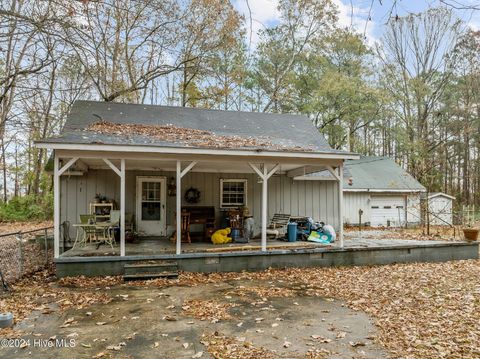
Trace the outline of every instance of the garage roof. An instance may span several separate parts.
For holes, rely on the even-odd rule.
[[[419,183],[416,179],[400,166],[391,159],[387,157],[363,156],[357,160],[349,160],[345,162],[344,181],[344,190],[371,191],[418,192],[422,192],[426,191],[425,187]],[[351,178],[351,185],[349,184]]]
[[[355,191],[362,192],[366,191],[381,192],[424,192],[427,190],[418,181],[405,170],[388,157],[362,156],[358,160],[345,160],[344,171],[344,182],[343,187],[345,191]],[[296,179],[323,180],[334,179],[332,175],[327,171],[320,171],[322,172],[311,173]]]

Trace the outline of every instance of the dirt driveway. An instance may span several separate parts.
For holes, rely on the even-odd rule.
[[[349,309],[340,301],[310,295],[305,285],[282,281],[249,280],[231,281],[223,281],[191,287],[176,286],[161,288],[140,286],[136,287],[120,286],[100,289],[96,292],[104,292],[113,298],[108,304],[95,304],[86,308],[61,311],[45,314],[35,311],[17,327],[27,334],[22,336],[31,345],[23,348],[4,348],[0,350],[0,358],[58,358],[62,357],[75,358],[109,357],[122,358],[276,358],[349,358],[353,357],[378,358],[388,357],[387,353],[374,342],[375,328],[366,314]],[[54,342],[63,339],[75,346],[71,348],[41,348],[40,339],[47,341]]]

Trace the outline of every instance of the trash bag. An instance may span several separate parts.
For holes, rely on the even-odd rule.
[[[323,225],[322,230],[323,233],[331,236],[331,242],[334,242],[336,239],[336,233],[333,227],[333,226],[326,224],[327,225]]]

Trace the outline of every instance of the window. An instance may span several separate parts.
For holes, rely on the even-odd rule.
[[[247,205],[247,179],[220,179],[220,207],[239,207]]]

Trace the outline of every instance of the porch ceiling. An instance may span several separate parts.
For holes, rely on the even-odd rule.
[[[191,171],[192,172],[234,173],[254,173],[254,172],[247,162],[231,161],[198,161]],[[174,160],[146,159],[126,159],[126,171],[132,170],[175,171],[176,169],[176,161]],[[81,163],[89,169],[110,169],[101,158],[81,158]],[[282,172],[283,173],[305,167],[305,163],[285,163],[281,164],[278,172]],[[110,160],[118,167],[120,166],[120,160]],[[319,166],[315,166],[315,169],[318,170]],[[185,165],[187,165],[189,161],[185,161]]]

